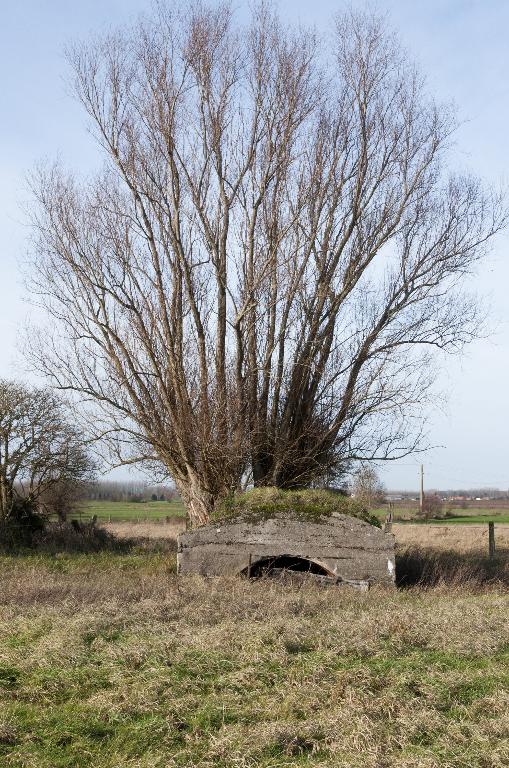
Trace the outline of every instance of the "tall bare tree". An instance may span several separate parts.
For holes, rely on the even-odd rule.
[[[420,408],[432,382],[429,351],[459,348],[477,332],[476,304],[459,287],[485,253],[488,242],[504,221],[499,198],[483,190],[475,178],[445,173],[454,121],[449,111],[430,100],[420,77],[382,21],[374,15],[348,13],[338,18],[332,44],[281,24],[269,5],[260,5],[245,28],[236,23],[229,5],[199,6],[187,12],[162,5],[153,18],[70,52],[76,94],[87,112],[105,159],[104,171],[82,182],[55,166],[36,178],[38,239],[31,286],[53,321],[33,344],[32,357],[56,387],[74,392],[93,405],[94,426],[113,442],[119,461],[158,460],[173,477],[194,523],[206,522],[215,502],[249,474],[256,485],[304,486],[350,459],[381,460],[407,454],[418,442]]]
[[[93,478],[95,465],[84,446],[82,437],[76,427],[69,423],[60,400],[49,390],[29,386],[6,380],[0,380],[0,524],[5,523],[16,516],[21,503],[28,501],[33,512],[54,511],[56,495],[60,496],[63,487],[74,494]],[[60,497],[58,509],[63,510],[64,506]]]

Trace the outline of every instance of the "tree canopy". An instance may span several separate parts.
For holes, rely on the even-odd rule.
[[[31,512],[57,511],[54,507],[58,499],[58,511],[65,509],[64,488],[68,500],[78,487],[87,483],[93,478],[95,466],[83,443],[83,437],[76,426],[71,425],[61,401],[54,393],[45,388],[38,388],[7,380],[0,380],[0,524],[19,516],[19,512],[29,508]]]
[[[450,174],[446,168],[455,124],[451,110],[435,103],[387,24],[374,14],[348,12],[339,16],[328,39],[281,22],[269,4],[257,6],[247,24],[238,23],[230,5],[159,6],[153,17],[70,51],[75,93],[87,112],[105,162],[103,170],[86,181],[54,165],[34,179],[37,240],[31,286],[50,316],[52,328],[32,337],[32,359],[53,384],[91,404],[93,426],[120,462],[157,461],[173,477],[194,523],[206,522],[216,502],[249,478],[255,485],[299,489],[337,472],[350,460],[383,460],[411,453],[421,437],[421,410],[434,379],[430,366],[433,350],[456,350],[478,333],[476,301],[463,288],[505,218],[500,199],[469,175]]]

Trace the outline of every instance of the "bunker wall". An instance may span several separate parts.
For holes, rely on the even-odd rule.
[[[351,516],[335,516],[316,523],[284,518],[272,518],[260,521],[238,520],[215,525],[208,525],[180,535],[178,547],[178,572],[182,574],[193,573],[204,575],[238,575],[259,560],[287,555],[306,559],[320,565],[330,574],[345,580],[365,580],[371,583],[393,584],[395,576],[394,547],[394,536]]]

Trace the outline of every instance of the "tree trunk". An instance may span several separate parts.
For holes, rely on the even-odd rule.
[[[181,479],[175,481],[177,489],[186,508],[187,514],[192,527],[198,527],[208,523],[214,508],[214,494],[205,489],[203,485],[197,477]]]
[[[0,521],[5,523],[9,516],[12,506],[13,493],[12,488],[4,478],[0,478]]]

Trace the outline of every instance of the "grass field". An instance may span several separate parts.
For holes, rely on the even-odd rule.
[[[485,513],[451,517],[444,520],[432,520],[433,524],[437,524],[441,525],[446,524],[468,524],[485,523],[492,521],[502,524],[509,524],[509,514],[503,510],[499,515],[491,511]]]
[[[441,557],[453,567],[440,585],[402,590],[374,589],[365,594],[309,585],[285,586],[271,581],[251,582],[239,579],[176,578],[175,570],[175,524],[112,523],[108,528],[131,538],[136,532],[144,537],[119,550],[114,546],[93,554],[67,553],[0,556],[0,765],[10,768],[417,768],[499,768],[509,764],[509,593],[503,584],[484,585],[468,575],[469,556]],[[474,529],[403,525],[394,527],[412,546],[424,536],[458,536],[475,545]],[[509,577],[507,556],[496,565]]]
[[[108,521],[136,521],[164,520],[166,516],[180,516],[185,517],[185,508],[181,501],[165,502],[167,501],[132,502],[88,501],[83,510],[83,517],[97,515],[99,520]],[[452,523],[456,524],[479,523],[486,523],[490,520],[494,520],[499,523],[509,523],[509,513],[507,508],[484,508],[476,507],[466,510],[454,510],[454,517],[443,520],[430,520],[430,524]],[[395,508],[395,519],[416,521],[416,508]],[[375,510],[375,514],[381,519],[385,519],[388,511],[388,506]]]
[[[101,520],[123,520],[128,521],[137,519],[142,520],[163,519],[167,516],[185,516],[185,510],[183,504],[179,501],[166,502],[168,501],[132,502],[88,501],[83,510],[84,516],[92,516],[95,514]]]

